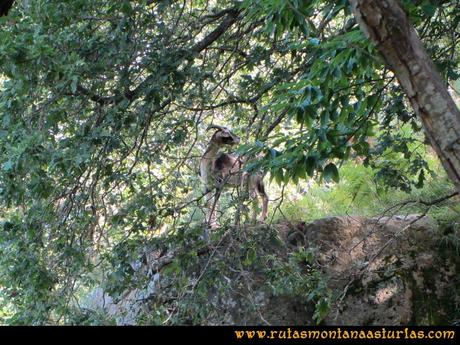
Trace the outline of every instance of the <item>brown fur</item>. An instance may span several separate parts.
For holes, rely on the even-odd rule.
[[[251,197],[257,200],[257,196],[261,197],[263,204],[263,208],[260,220],[263,221],[267,217],[268,207],[268,197],[265,191],[263,180],[263,175],[257,172],[252,174],[247,173],[242,170],[244,162],[240,157],[230,154],[220,152],[220,148],[225,145],[232,146],[239,143],[240,138],[224,127],[219,127],[212,137],[208,147],[200,162],[200,172],[201,178],[205,186],[208,213],[206,217],[211,227],[217,226],[216,217],[216,209],[221,190],[226,184],[239,186],[248,185]]]

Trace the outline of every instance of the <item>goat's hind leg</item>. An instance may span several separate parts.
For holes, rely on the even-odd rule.
[[[269,199],[267,194],[265,190],[265,186],[263,180],[261,179],[259,180],[258,180],[256,184],[256,188],[255,188],[258,195],[261,199],[262,201],[262,212],[259,219],[260,222],[264,222],[266,219],[268,215],[268,203]]]
[[[216,212],[218,197],[218,195],[211,195],[214,193],[210,192],[206,195],[206,204],[205,221],[205,225],[203,235],[203,240],[209,244],[210,238],[210,230],[213,230],[219,227],[216,217]],[[218,193],[216,189],[216,194]]]
[[[247,201],[253,199],[252,195],[252,191],[250,181],[250,175],[246,172],[245,172],[241,175],[241,179],[239,184],[238,197],[238,207],[240,218],[243,213],[246,220],[248,216],[250,211],[249,207],[247,205]]]
[[[262,198],[262,212],[260,218],[259,217],[260,222],[265,222],[268,216],[268,195],[265,193],[261,194],[260,193],[261,200]]]

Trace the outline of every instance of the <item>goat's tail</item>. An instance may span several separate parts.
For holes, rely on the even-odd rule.
[[[259,179],[257,182],[256,187],[260,195],[266,195],[265,187],[264,183],[262,179]]]

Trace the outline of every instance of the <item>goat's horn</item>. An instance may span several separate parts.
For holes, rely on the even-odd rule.
[[[205,130],[208,131],[212,129],[227,130],[227,128],[223,126],[215,125],[211,125]]]

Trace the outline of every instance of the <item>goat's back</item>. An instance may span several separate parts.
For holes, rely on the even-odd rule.
[[[214,162],[213,169],[214,172],[223,172],[224,174],[233,173],[240,171],[242,163],[237,156],[230,154],[224,153],[220,153]]]

